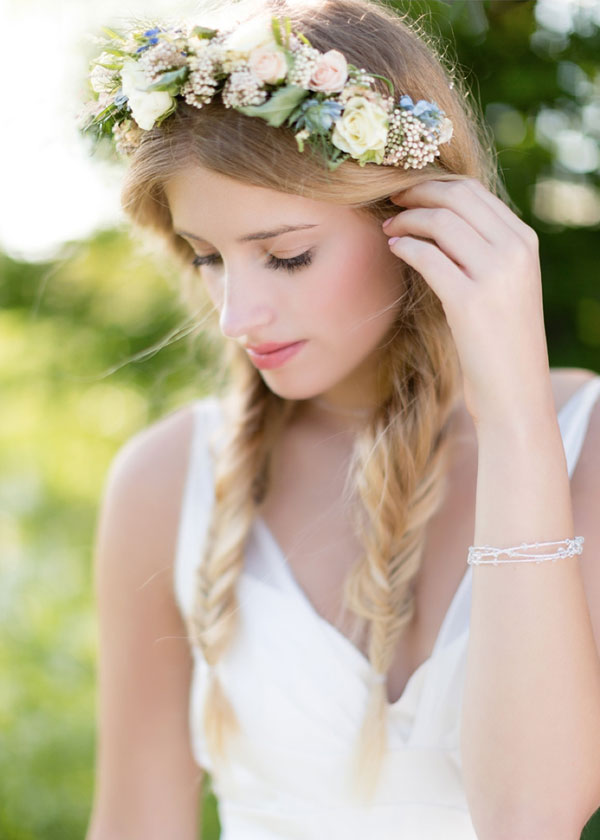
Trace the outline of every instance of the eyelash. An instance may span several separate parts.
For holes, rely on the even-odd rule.
[[[309,250],[295,257],[287,259],[283,259],[270,255],[266,263],[268,267],[274,270],[283,269],[292,272],[311,264],[313,256],[313,251]],[[212,265],[220,259],[216,254],[203,256],[197,255],[192,261],[192,265],[199,267],[205,265]]]

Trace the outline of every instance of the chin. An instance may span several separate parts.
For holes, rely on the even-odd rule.
[[[332,385],[326,385],[313,383],[285,382],[277,382],[275,377],[271,378],[276,381],[269,381],[271,377],[263,376],[263,380],[268,388],[282,399],[293,400],[306,400],[320,395],[326,391]]]

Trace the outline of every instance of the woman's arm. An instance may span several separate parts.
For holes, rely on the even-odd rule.
[[[477,428],[479,450],[474,544],[503,547],[583,536],[593,566],[600,565],[600,519],[597,501],[595,513],[574,521],[567,466],[552,394],[544,321],[538,235],[477,180],[470,178],[445,182],[436,179],[413,186],[391,197],[403,210],[385,227],[392,251],[419,271],[441,300],[458,351],[464,382],[465,403]],[[479,840],[579,840],[581,829],[600,801],[600,665],[578,556],[540,562],[474,566],[471,619],[461,730],[461,745],[465,790]],[[597,500],[600,496],[600,449],[594,451],[594,478],[585,490]],[[599,585],[589,591],[592,609],[600,609]]]
[[[593,634],[578,556],[539,563],[504,563],[473,566],[473,592],[461,734],[461,748],[465,789],[478,837],[510,840],[578,840],[587,820],[600,804],[600,662]],[[516,404],[513,425],[508,424],[506,412],[498,423],[491,416],[478,425],[479,450],[475,530],[475,545],[511,546],[526,542],[559,540],[581,534],[585,537],[584,553],[597,551],[600,541],[600,480],[590,489],[596,500],[596,517],[574,522],[565,454],[551,394],[546,390],[530,401],[528,411]],[[595,453],[596,474],[600,479],[600,445]]]
[[[97,755],[94,806],[85,840],[197,840],[199,798],[203,773],[192,757],[188,724],[188,708],[192,663],[187,632],[174,598],[172,566],[184,469],[191,429],[190,417],[180,410],[140,433],[121,449],[111,467],[100,515],[95,556],[95,583],[99,628]]]

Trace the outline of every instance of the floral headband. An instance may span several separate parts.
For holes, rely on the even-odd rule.
[[[263,15],[226,32],[197,26],[155,26],[123,35],[105,28],[104,51],[93,61],[89,81],[93,93],[79,117],[79,129],[96,140],[109,136],[120,155],[132,155],[146,131],[160,125],[175,109],[179,100],[201,109],[219,92],[225,107],[266,120],[269,125],[279,127],[285,122],[293,130],[299,151],[304,152],[304,142],[321,151],[331,171],[350,156],[362,166],[371,163],[420,169],[439,155],[439,146],[452,138],[452,123],[435,103],[420,99],[415,105],[411,97],[403,94],[395,104],[392,81],[381,75],[371,74],[348,63],[343,54],[334,48],[324,53],[312,47],[305,35],[291,32],[290,19]],[[376,78],[384,80],[391,95],[383,96],[372,87]]]

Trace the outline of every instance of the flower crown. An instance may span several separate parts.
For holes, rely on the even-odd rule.
[[[439,145],[450,140],[453,130],[451,122],[434,102],[420,100],[415,104],[410,96],[403,94],[395,104],[391,80],[348,63],[344,55],[335,48],[323,53],[314,48],[303,34],[291,32],[290,19],[264,15],[225,31],[197,26],[159,26],[131,31],[126,36],[105,28],[108,38],[102,40],[103,52],[93,61],[89,79],[92,95],[79,117],[79,129],[96,140],[109,136],[119,154],[126,156],[134,152],[146,131],[158,126],[175,110],[179,100],[201,109],[219,92],[225,107],[266,120],[269,125],[279,127],[285,122],[293,130],[299,151],[303,152],[305,142],[321,152],[329,169],[333,170],[350,156],[362,166],[371,163],[420,169],[439,155]],[[384,80],[391,95],[383,97],[373,86],[376,78]]]

